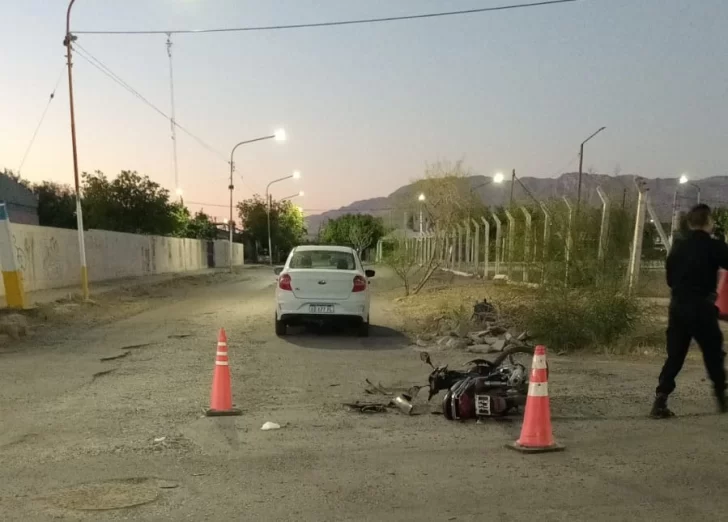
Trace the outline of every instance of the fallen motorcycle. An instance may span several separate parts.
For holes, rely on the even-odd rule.
[[[467,368],[463,370],[450,370],[447,365],[434,367],[428,352],[421,353],[420,359],[433,368],[428,380],[429,386],[428,402],[441,391],[447,390],[442,402],[443,413],[448,420],[462,420],[489,417],[501,417],[525,405],[528,389],[530,364],[535,348],[518,343],[507,348],[491,361],[484,359],[475,359],[466,363]],[[528,362],[515,359],[519,356],[529,358]]]

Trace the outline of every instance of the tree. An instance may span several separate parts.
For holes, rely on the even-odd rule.
[[[474,219],[484,215],[485,209],[482,203],[472,189],[469,179],[470,172],[465,169],[462,162],[451,163],[442,162],[427,166],[424,178],[414,183],[412,192],[402,195],[399,201],[399,207],[411,217],[422,211],[424,220],[427,224],[426,229],[438,239],[432,252],[428,255],[422,254],[422,239],[407,238],[407,230],[403,231],[402,237],[394,239],[393,249],[383,259],[402,280],[406,295],[416,294],[425,286],[439,266],[444,246],[442,239],[456,227],[462,225],[466,219]],[[425,194],[425,200],[421,203],[418,198],[419,194]]]
[[[303,241],[306,233],[302,212],[289,201],[277,201],[273,200],[271,204],[270,215],[271,242],[276,252],[286,252]],[[244,231],[243,235],[244,239],[252,243],[256,254],[262,249],[267,249],[268,241],[268,210],[265,199],[256,194],[251,198],[238,203],[237,207],[241,223]]]
[[[202,211],[198,211],[193,218],[189,219],[185,233],[185,237],[206,240],[213,240],[217,238],[218,231],[217,226],[213,223],[208,215]]]
[[[365,250],[378,242],[385,234],[385,228],[381,219],[368,214],[346,214],[335,219],[329,220],[323,227],[320,233],[320,238],[323,243],[350,246],[357,250],[360,254]]]
[[[41,183],[33,185],[32,190],[38,198],[38,210],[39,224],[43,226],[72,229],[77,228],[76,207],[76,200],[75,191],[69,186],[45,181]]]
[[[138,234],[179,235],[180,227],[186,226],[180,204],[170,203],[168,190],[163,188],[147,176],[142,176],[134,171],[122,171],[112,182],[99,170],[93,174],[83,173],[83,201],[85,218],[88,228],[93,228]]]

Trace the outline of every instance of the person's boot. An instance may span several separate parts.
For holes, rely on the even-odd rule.
[[[674,413],[667,407],[667,395],[661,394],[657,394],[654,401],[650,414],[650,417],[657,419],[661,419],[673,417]]]
[[[718,409],[719,413],[728,413],[728,401],[727,401],[725,393],[724,392],[722,393],[718,393],[716,396],[718,405]]]

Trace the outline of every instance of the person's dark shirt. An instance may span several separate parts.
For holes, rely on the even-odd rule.
[[[676,299],[714,299],[716,294],[718,270],[722,268],[728,270],[728,245],[711,237],[707,232],[700,230],[692,230],[684,237],[675,241],[666,261],[666,273],[667,283],[671,290],[672,297]]]

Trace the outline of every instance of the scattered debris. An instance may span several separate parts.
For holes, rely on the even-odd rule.
[[[154,439],[154,442],[157,443],[161,443],[165,441],[167,437],[163,436],[162,437],[158,437]]]
[[[388,411],[388,407],[390,403],[372,402],[363,402],[357,401],[353,403],[344,403],[344,405],[351,409],[359,412],[368,414],[371,413],[385,413]]]
[[[100,358],[100,361],[104,362],[123,358],[129,355],[132,352],[127,350],[127,351],[117,354]]]
[[[120,349],[125,350],[131,350],[143,348],[144,348],[152,345],[156,343],[144,343],[140,344],[137,344],[124,346]]]
[[[262,431],[267,431],[280,429],[281,427],[279,424],[271,422],[265,422],[261,428]]]
[[[166,480],[159,480],[158,483],[158,487],[161,489],[175,489],[175,488],[179,487],[179,484],[175,482]]]
[[[192,337],[192,334],[188,334],[187,333],[183,334],[176,334],[168,335],[168,338],[171,339],[182,339],[190,337]]]
[[[408,415],[412,414],[413,407],[412,402],[412,397],[406,394],[399,394],[393,401],[396,406],[404,413]]]
[[[92,383],[97,379],[101,377],[112,373],[116,371],[116,369],[108,369],[110,370],[106,370],[94,373],[91,381]]]
[[[0,332],[7,335],[14,340],[18,340],[22,337],[27,337],[29,333],[28,319],[24,315],[13,313],[0,317]]]

